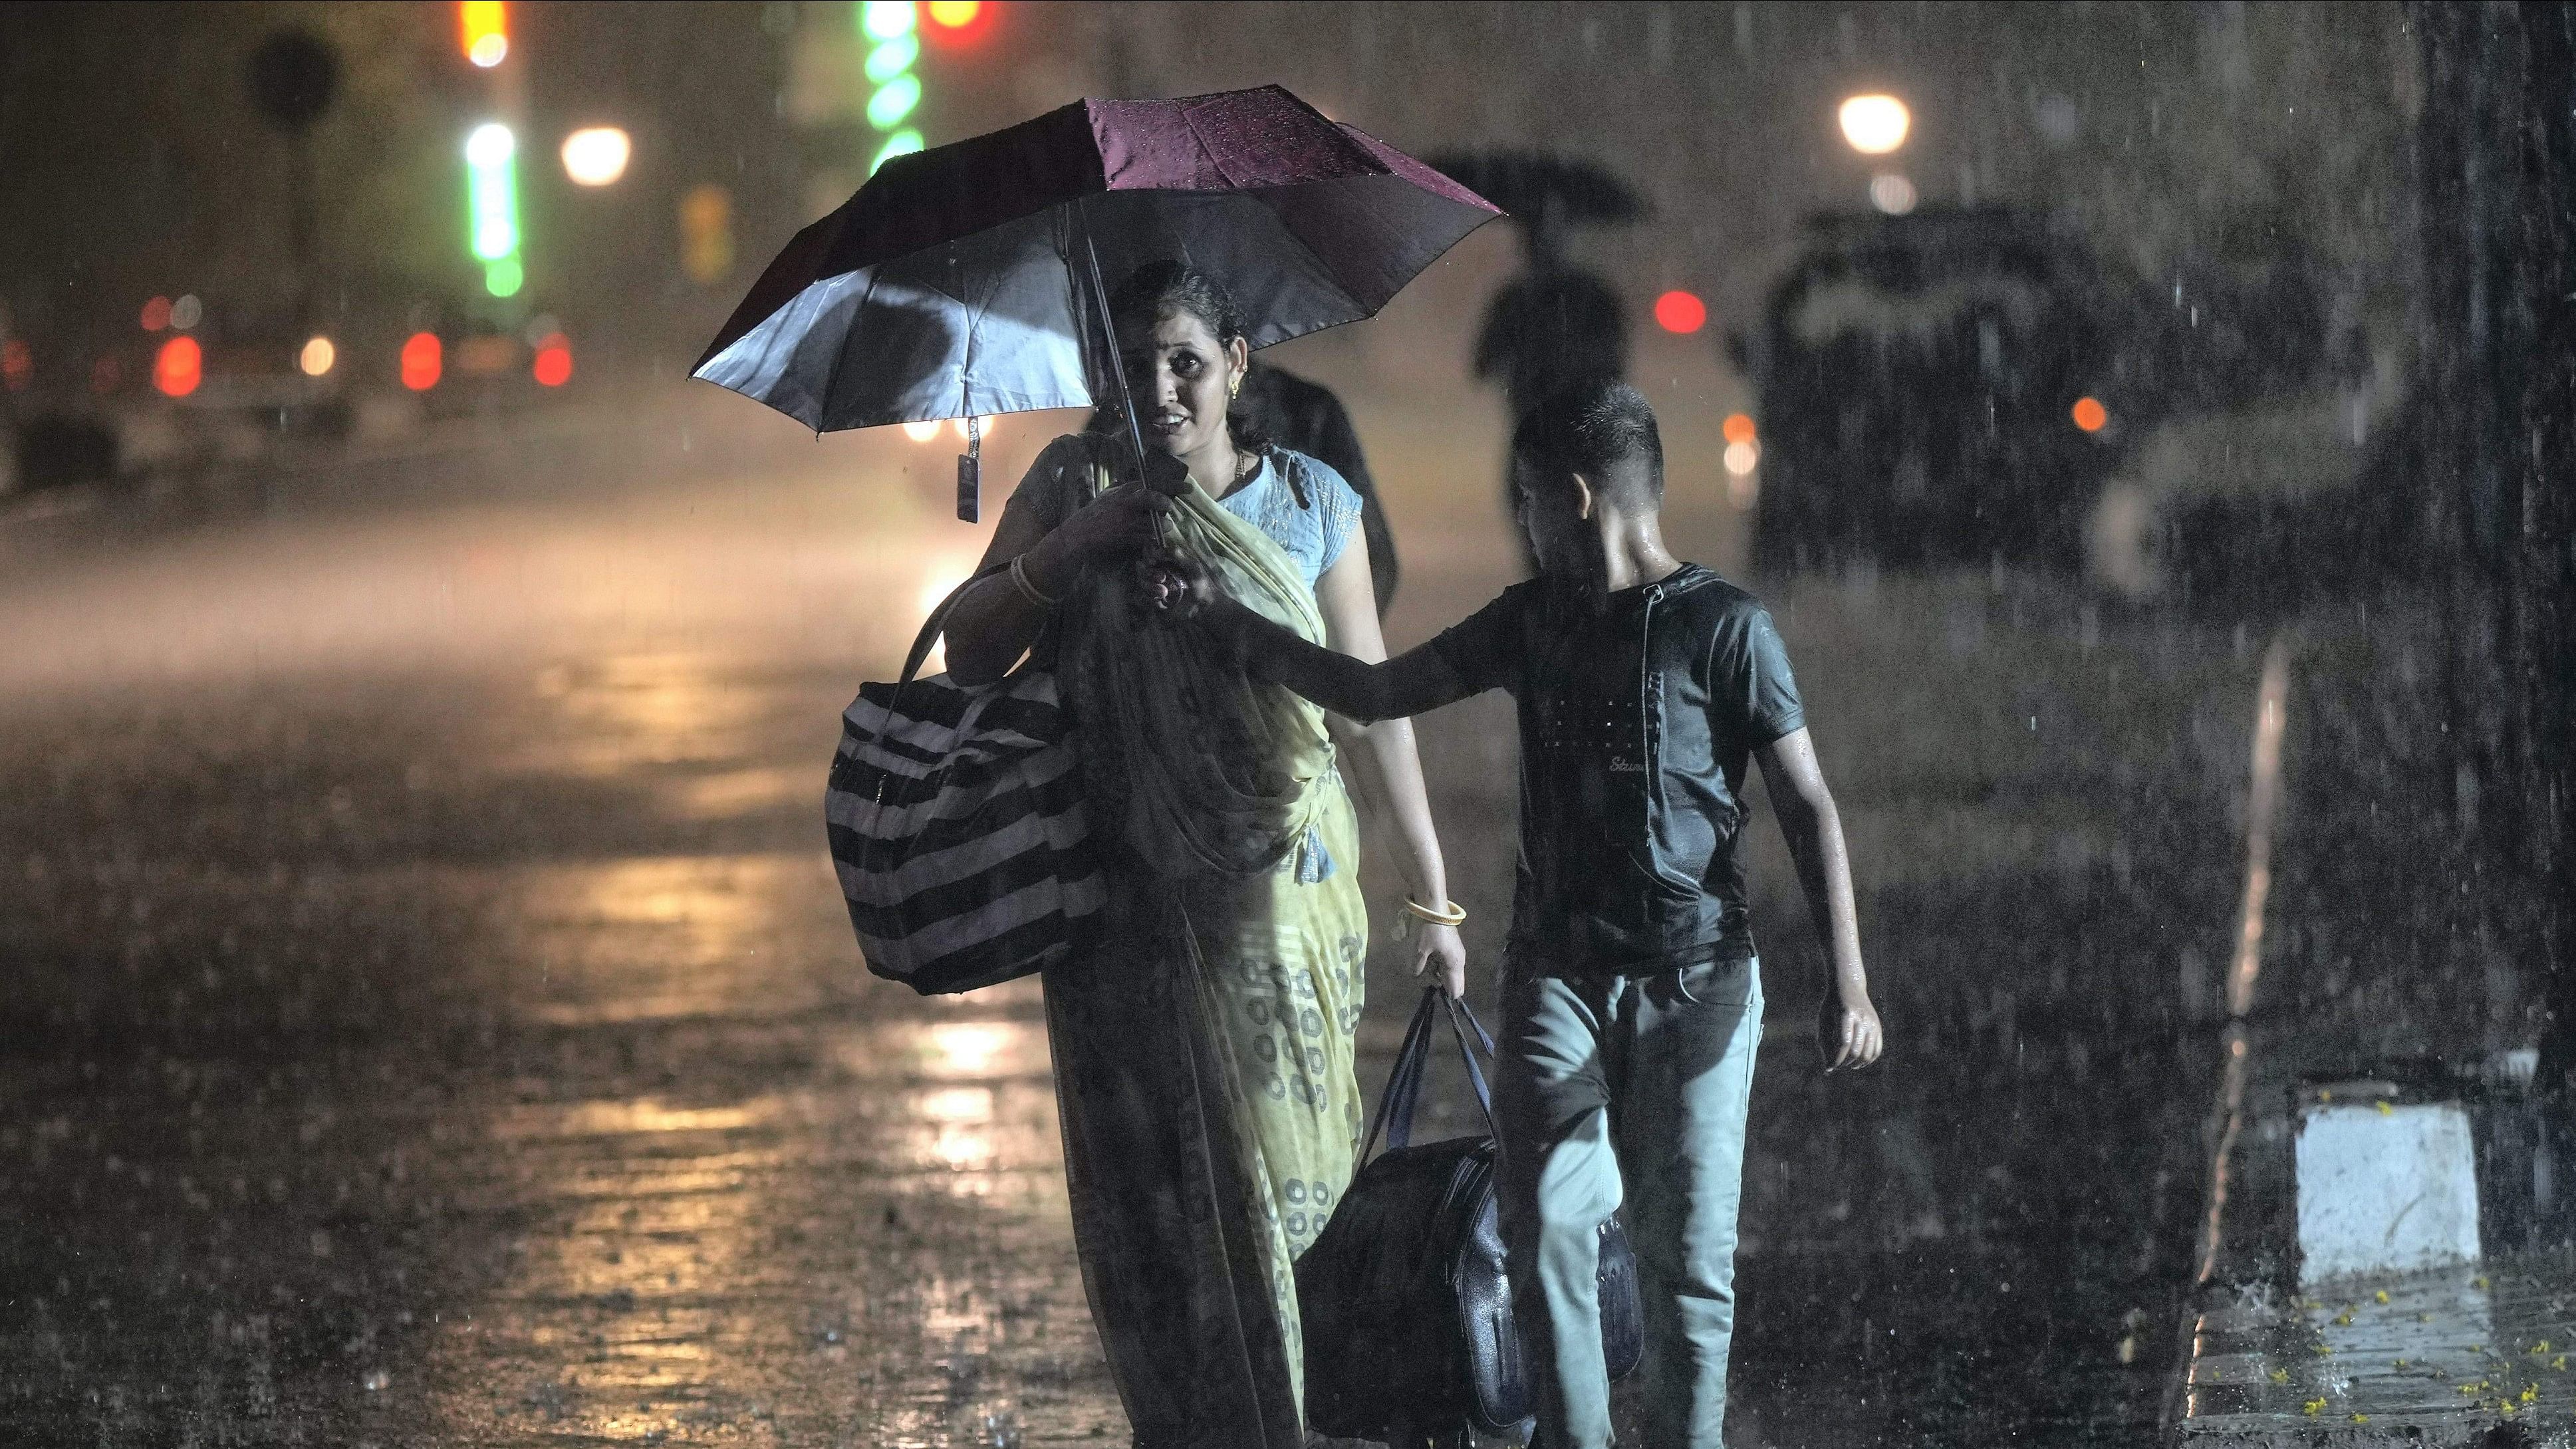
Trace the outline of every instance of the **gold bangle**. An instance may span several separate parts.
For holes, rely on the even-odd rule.
[[[1043,609],[1051,608],[1057,605],[1058,599],[1045,594],[1032,583],[1025,570],[1025,554],[1013,556],[1008,571],[1012,582],[1019,592],[1030,602]]]
[[[1445,910],[1436,910],[1422,904],[1408,896],[1404,902],[1404,909],[1413,916],[1430,924],[1453,927],[1461,926],[1466,918],[1466,912],[1453,901],[1447,902]]]

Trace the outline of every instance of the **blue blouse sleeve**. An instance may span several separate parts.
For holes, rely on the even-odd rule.
[[[1318,510],[1322,536],[1321,562],[1318,574],[1329,571],[1338,561],[1361,521],[1363,503],[1357,491],[1334,467],[1300,453],[1299,459],[1304,471],[1310,494]]]

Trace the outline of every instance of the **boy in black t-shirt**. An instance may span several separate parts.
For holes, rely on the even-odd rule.
[[[1605,380],[1579,384],[1534,405],[1515,428],[1512,463],[1520,517],[1542,571],[1424,646],[1375,666],[1312,645],[1217,593],[1195,569],[1165,575],[1160,585],[1234,639],[1252,671],[1355,721],[1410,716],[1498,686],[1515,695],[1521,728],[1521,836],[1496,1082],[1503,1226],[1539,1403],[1539,1440],[1550,1449],[1598,1449],[1611,1441],[1596,1288],[1599,1225],[1624,1203],[1646,1311],[1645,1442],[1659,1449],[1719,1449],[1733,1316],[1732,1277],[1747,1098],[1761,1028],[1762,993],[1747,912],[1741,789],[1747,758],[1759,759],[1834,975],[1818,1024],[1829,1068],[1866,1066],[1881,1053],[1881,1027],[1867,992],[1842,829],[1816,760],[1784,649],[1762,605],[1708,570],[1676,561],[1661,542],[1662,449],[1651,408],[1631,386]],[[1455,912],[1443,903],[1416,903],[1432,919]]]

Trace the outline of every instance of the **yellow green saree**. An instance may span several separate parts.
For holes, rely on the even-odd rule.
[[[1253,684],[1191,627],[1133,611],[1125,578],[1099,578],[1058,612],[1057,667],[1081,732],[1094,825],[1113,887],[1097,938],[1045,981],[1077,1243],[1093,1313],[1139,1444],[1154,1449],[1298,1449],[1303,1444],[1301,1338],[1291,1263],[1313,1242],[1350,1181],[1362,1123],[1352,1047],[1364,993],[1365,916],[1357,880],[1358,834],[1320,711],[1277,688]],[[1235,596],[1319,643],[1324,627],[1300,565],[1266,532],[1195,489],[1176,511],[1176,541],[1215,569]],[[1083,439],[1059,439],[1011,504],[1047,509],[1050,526],[1097,485],[1097,451]]]

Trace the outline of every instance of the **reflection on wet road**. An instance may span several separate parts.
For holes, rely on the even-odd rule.
[[[136,536],[35,559],[0,585],[0,961],[0,1442],[518,1445],[558,1441],[1001,1446],[1122,1440],[1070,1249],[1053,1092],[1034,984],[924,1001],[861,973],[819,839],[819,778],[856,679],[880,676],[975,544],[899,456],[799,448],[655,464],[676,486],[476,493],[409,512],[323,511]],[[1852,841],[1893,1050],[1876,1072],[1825,1078],[1802,1034],[1813,954],[1776,831],[1754,831],[1774,1022],[1760,1064],[1746,1205],[1734,1439],[1744,1445],[2134,1441],[2152,1421],[2201,1191],[2213,1019],[2241,881],[2236,824],[2255,662],[2235,638],[2174,624],[2103,625],[2079,602],[1982,578],[1773,586]],[[1512,813],[1509,709],[1485,699],[1425,721],[1421,737],[1474,954],[1490,963],[1508,910]],[[1499,533],[1411,534],[1399,643],[1466,611],[1494,585]],[[1362,1069],[1373,1091],[1414,989],[1386,949],[1374,960]],[[1690,552],[1725,559],[1733,515],[1681,501],[1673,530]],[[2355,888],[2294,859],[2283,891]],[[1363,867],[1378,919],[1394,900],[1375,865]],[[1034,452],[1044,424],[985,445]],[[1445,1096],[1428,1131],[1465,1130]]]

